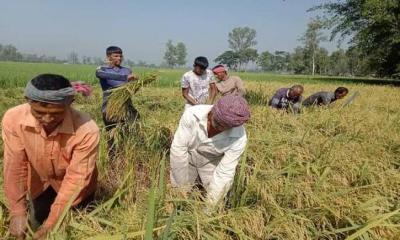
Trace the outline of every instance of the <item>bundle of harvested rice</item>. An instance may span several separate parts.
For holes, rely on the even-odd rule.
[[[140,80],[130,82],[120,87],[111,90],[111,94],[109,98],[106,110],[107,116],[110,120],[115,121],[127,121],[131,119],[135,119],[137,114],[135,110],[132,106],[132,102],[131,97],[139,91],[141,87],[145,86],[151,83],[157,79],[157,73],[150,73],[143,76],[138,79]]]

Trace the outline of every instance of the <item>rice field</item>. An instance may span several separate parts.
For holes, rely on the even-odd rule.
[[[301,240],[312,239],[324,240],[381,239],[393,240],[400,239],[400,99],[399,89],[391,85],[373,85],[354,79],[280,75],[264,73],[240,73],[249,93],[247,97],[251,105],[252,119],[246,126],[249,139],[246,151],[238,166],[233,187],[226,199],[213,213],[205,213],[200,191],[195,190],[187,196],[172,191],[169,181],[169,161],[165,146],[168,141],[168,131],[174,132],[183,109],[179,80],[185,69],[134,69],[139,75],[156,71],[159,79],[142,89],[132,99],[142,118],[138,126],[122,129],[117,137],[118,146],[121,150],[119,158],[112,162],[108,161],[103,131],[98,165],[100,173],[95,205],[86,210],[65,213],[64,220],[51,235],[52,239],[235,239]],[[103,127],[100,113],[101,91],[94,73],[96,66],[80,65],[36,64],[0,62],[0,117],[9,108],[23,102],[23,88],[27,81],[40,73],[59,73],[72,80],[82,80],[94,86],[94,95],[86,99],[79,97],[74,104],[76,108],[89,113],[102,129]],[[321,90],[333,90],[340,85],[350,89],[350,95],[358,90],[359,95],[350,106],[342,107],[346,100],[339,101],[328,108],[313,108],[304,110],[299,116],[270,110],[265,103],[277,88],[303,83],[306,96]],[[7,210],[2,188],[0,194],[0,239],[9,239]]]

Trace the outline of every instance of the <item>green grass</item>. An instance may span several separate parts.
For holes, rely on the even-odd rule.
[[[158,82],[142,89],[133,101],[143,117],[138,131],[127,129],[128,137],[121,138],[118,144],[124,150],[117,162],[109,163],[105,154],[104,130],[100,150],[98,203],[92,212],[69,211],[56,233],[52,235],[54,239],[141,239],[152,237],[166,239],[329,239],[337,240],[346,239],[399,239],[400,233],[400,109],[398,89],[391,86],[377,86],[342,78],[331,81],[305,76],[291,76],[256,73],[240,73],[250,93],[248,98],[251,105],[252,119],[246,126],[249,137],[247,149],[238,166],[235,182],[224,205],[215,214],[207,215],[203,210],[205,206],[196,192],[187,197],[173,191],[170,186],[168,158],[164,159],[164,129],[175,130],[183,108],[179,84],[180,77],[185,70],[172,70],[160,69]],[[99,126],[103,127],[100,114],[101,91],[94,76],[95,66],[10,63],[0,62],[0,117],[9,108],[23,102],[23,87],[28,80],[37,74],[46,72],[59,73],[75,80],[83,80],[95,86],[94,95],[88,99],[78,98],[74,107],[90,113]],[[301,115],[287,115],[270,109],[264,104],[277,88],[295,83],[304,83],[306,96],[318,90],[334,90],[339,84],[348,87],[352,93],[358,91],[361,95],[350,105],[342,109],[343,100],[328,108],[308,109]],[[3,191],[0,189],[0,238],[7,238],[8,218]],[[140,73],[153,71],[150,69],[138,69]]]

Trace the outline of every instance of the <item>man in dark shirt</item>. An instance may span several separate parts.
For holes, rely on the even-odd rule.
[[[122,49],[115,46],[111,46],[106,49],[106,52],[108,63],[106,66],[101,66],[96,69],[96,77],[99,78],[101,87],[103,91],[103,96],[102,109],[101,109],[106,131],[109,132],[119,123],[111,120],[107,117],[106,108],[107,108],[108,98],[111,94],[110,90],[117,87],[121,86],[131,81],[137,80],[137,77],[133,74],[131,69],[121,66],[122,60],[123,60]],[[107,143],[108,143],[109,157],[114,157],[115,151],[114,140],[112,136],[108,136]],[[133,121],[137,119],[139,115],[137,111],[132,104],[130,106],[131,110],[128,110],[136,114],[133,114],[134,118]]]
[[[333,92],[324,92],[324,91],[313,94],[303,101],[303,106],[308,107],[314,105],[320,106],[327,105],[339,99],[341,99],[345,97],[348,93],[348,89],[344,87],[339,87]]]
[[[303,86],[299,85],[295,85],[290,88],[282,88],[276,91],[275,95],[271,98],[269,102],[269,106],[276,109],[284,109],[288,111],[292,109],[294,113],[299,113],[301,108],[301,104],[302,96],[304,90]]]

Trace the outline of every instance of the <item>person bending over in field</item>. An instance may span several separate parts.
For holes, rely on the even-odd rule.
[[[126,67],[121,66],[123,58],[123,54],[122,49],[116,46],[111,46],[106,49],[106,56],[108,61],[108,65],[98,67],[96,71],[96,77],[100,80],[100,84],[103,91],[103,97],[102,108],[101,108],[103,120],[107,133],[107,139],[109,158],[113,159],[115,157],[116,151],[113,134],[112,135],[111,130],[115,128],[119,122],[114,121],[108,118],[106,110],[107,108],[108,99],[111,93],[111,89],[121,86],[131,81],[138,80],[137,76],[133,74],[131,69]],[[139,117],[138,111],[134,107],[132,103],[128,105],[129,112],[133,112],[131,121],[136,121]]]
[[[243,82],[240,77],[236,76],[232,76],[228,75],[227,69],[222,65],[216,65],[212,70],[217,79],[221,80],[215,84],[218,91],[222,96],[231,95],[244,96],[246,92],[245,89]]]
[[[250,116],[249,106],[243,97],[229,95],[231,96],[225,96],[218,100],[215,105],[200,105],[192,107],[186,110],[181,118],[170,149],[171,181],[172,185],[186,192],[190,190],[198,176],[207,193],[206,200],[212,205],[216,204],[219,200],[225,196],[233,181],[236,167],[240,157],[244,151],[247,141],[246,131],[243,125],[249,120]]]
[[[303,86],[299,85],[295,85],[290,88],[282,88],[276,91],[275,95],[271,98],[269,102],[269,106],[276,109],[284,109],[288,111],[292,110],[295,113],[299,113],[301,109],[302,93],[303,95],[304,90]]]
[[[212,71],[207,69],[209,65],[207,58],[200,56],[195,59],[193,67],[193,70],[186,72],[181,79],[182,93],[183,96],[186,101],[185,106],[185,110],[192,106],[200,104],[205,104],[215,98],[217,90],[216,89]]]
[[[336,100],[344,98],[348,93],[349,92],[347,88],[343,87],[339,87],[333,92],[318,92],[310,96],[303,101],[303,106],[307,107],[315,105],[319,106],[328,105],[331,103],[336,101]]]
[[[18,239],[24,239],[27,227],[27,197],[33,208],[31,219],[42,225],[36,232],[33,239],[45,239],[47,233],[54,227],[63,211],[71,200],[73,206],[83,206],[89,203],[93,198],[96,186],[97,177],[96,162],[98,158],[99,130],[96,124],[89,115],[73,109],[71,105],[74,100],[75,91],[68,80],[62,76],[50,74],[42,74],[29,81],[25,90],[26,103],[10,109],[5,113],[2,122],[2,136],[4,144],[4,191],[11,217],[9,229],[10,233]]]

